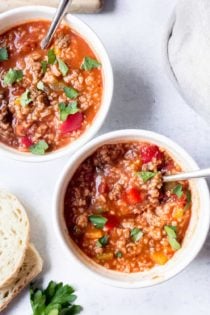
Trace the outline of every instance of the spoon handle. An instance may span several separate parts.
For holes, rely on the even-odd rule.
[[[210,176],[210,168],[207,168],[207,169],[192,171],[193,172],[180,173],[175,175],[165,176],[163,177],[163,181],[166,182],[177,181],[182,180],[186,180],[195,178],[199,178],[206,177]]]
[[[48,47],[57,28],[64,16],[67,11],[69,4],[70,6],[73,0],[60,0],[58,8],[52,22],[48,32],[46,36],[44,38],[41,43],[41,48],[44,49]]]

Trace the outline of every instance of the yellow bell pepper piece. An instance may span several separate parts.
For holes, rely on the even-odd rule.
[[[102,230],[96,229],[90,229],[85,232],[85,237],[89,239],[97,239],[102,237],[103,235],[103,234]]]
[[[154,252],[151,256],[152,259],[155,263],[159,265],[163,265],[168,261],[168,257],[161,252]]]
[[[16,106],[17,105],[20,105],[20,97],[19,97],[17,98],[16,98],[14,102]]]
[[[173,214],[173,218],[178,219],[182,218],[184,214],[184,209],[182,208],[176,208]]]
[[[98,254],[97,257],[99,260],[104,260],[105,261],[113,259],[114,256],[113,253],[109,252],[111,253],[106,253]]]
[[[61,52],[61,51],[57,46],[56,48],[55,46],[54,51],[57,56],[60,56]]]

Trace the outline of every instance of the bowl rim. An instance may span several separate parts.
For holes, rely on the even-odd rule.
[[[108,114],[112,101],[114,85],[114,80],[112,67],[109,55],[102,41],[92,28],[79,18],[68,13],[64,19],[67,24],[72,25],[72,28],[89,43],[95,52],[102,60],[104,69],[103,74],[104,87],[102,103],[96,115],[89,128],[76,140],[59,149],[42,156],[21,152],[2,143],[0,143],[0,152],[2,157],[24,162],[45,162],[57,159],[67,155],[72,154],[95,136],[103,124]],[[40,14],[40,18],[45,19],[49,19],[55,14],[56,8],[39,5],[33,5],[29,6],[24,6],[6,11],[0,14],[0,22],[9,17],[14,17],[22,13],[23,17],[22,22],[18,22],[10,23],[11,26],[4,28],[4,22],[0,28],[0,34],[2,28],[3,32],[10,27],[38,18],[36,14]],[[32,14],[28,17],[24,18],[28,14]]]
[[[156,141],[160,141],[166,150],[173,148],[175,153],[176,150],[184,162],[191,164],[189,165],[195,169],[198,169],[198,165],[190,155],[180,146],[168,137],[150,131],[138,129],[126,129],[124,130],[120,130],[109,132],[95,138],[84,146],[76,153],[72,157],[70,161],[65,166],[57,181],[54,192],[53,199],[53,226],[55,230],[55,234],[63,250],[67,257],[76,263],[96,279],[99,279],[106,284],[117,287],[126,288],[140,288],[153,286],[169,280],[185,269],[190,264],[200,251],[206,239],[209,230],[210,222],[210,199],[209,192],[206,180],[202,179],[196,180],[196,185],[199,190],[199,197],[201,193],[205,200],[205,205],[202,209],[202,216],[205,217],[202,228],[199,232],[199,240],[193,243],[193,252],[185,258],[184,263],[183,261],[165,276],[157,280],[151,279],[143,284],[140,279],[134,282],[130,280],[123,282],[117,279],[116,280],[118,272],[114,271],[115,278],[111,279],[97,272],[82,262],[65,241],[64,232],[62,229],[60,221],[60,213],[62,210],[62,205],[63,201],[60,196],[65,193],[67,187],[63,188],[66,179],[70,180],[68,175],[76,164],[73,174],[81,162],[77,163],[82,156],[82,161],[90,150],[90,154],[104,143],[113,140],[113,143],[117,142],[117,139],[124,138],[131,138],[140,139],[146,137],[148,142]]]

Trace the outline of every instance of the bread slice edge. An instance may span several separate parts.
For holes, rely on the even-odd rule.
[[[26,251],[26,255],[23,264],[20,268],[18,273],[12,284],[7,287],[0,289],[0,312],[4,310],[8,305],[26,286],[42,271],[43,263],[42,259],[33,244],[29,244],[29,246]]]

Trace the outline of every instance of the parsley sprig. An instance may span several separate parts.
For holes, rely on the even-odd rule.
[[[139,171],[141,172],[137,172],[136,175],[140,177],[143,181],[145,183],[149,180],[153,178],[157,174],[156,172],[146,171]]]
[[[0,47],[0,62],[3,61],[9,60],[8,59],[8,51],[6,47],[2,47],[1,49]]]
[[[176,227],[167,225],[166,226],[165,224],[164,229],[167,235],[168,241],[171,246],[174,251],[175,249],[175,251],[180,249],[181,247],[180,243],[177,240],[177,234]]]
[[[49,147],[45,140],[40,140],[40,141],[33,145],[29,147],[30,152],[35,155],[44,155],[46,151]]]
[[[94,59],[90,57],[86,56],[87,57],[84,57],[81,67],[81,69],[88,71],[89,71],[95,68],[99,68],[101,65],[101,63]]]
[[[61,121],[65,121],[69,115],[72,115],[78,112],[79,110],[77,106],[77,102],[75,101],[67,105],[66,104],[62,102],[63,103],[59,103],[60,119]]]
[[[33,311],[33,315],[72,315],[79,314],[82,310],[82,306],[73,304],[78,297],[74,294],[74,289],[70,286],[62,283],[58,283],[51,281],[48,286],[45,290],[40,289],[31,287],[30,290],[30,298],[31,306]]]

